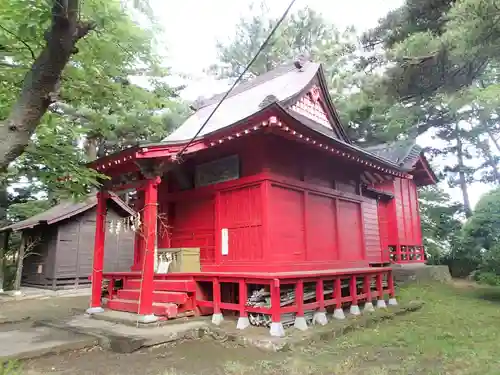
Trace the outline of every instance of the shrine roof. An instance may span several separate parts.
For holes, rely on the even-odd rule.
[[[438,180],[438,178],[430,165],[423,152],[424,151],[422,147],[416,144],[415,140],[405,140],[403,141],[399,141],[367,147],[365,149],[370,153],[378,156],[398,165],[400,168],[417,173],[423,170],[427,180],[435,184]]]
[[[16,231],[32,228],[42,224],[51,225],[79,214],[87,211],[97,205],[97,197],[95,193],[85,198],[85,200],[81,201],[66,200],[51,208],[43,212],[33,216],[27,219],[13,224],[0,229],[0,232],[9,231],[9,230]],[[135,211],[126,204],[126,203],[113,193],[110,193],[110,199],[122,210],[129,215],[135,214]]]
[[[316,75],[320,69],[321,65],[313,62],[305,62],[300,70],[293,64],[284,65],[244,83],[238,85],[223,102],[212,117],[207,123],[199,135],[201,137],[229,126],[259,112],[268,105],[274,102],[282,103],[296,96],[305,90]],[[193,114],[177,129],[163,140],[166,142],[178,142],[190,140],[202,126],[217,105],[224,94],[219,94],[203,102]]]
[[[403,173],[412,171],[420,158],[423,150],[413,141],[397,142],[368,147],[361,147],[352,143],[342,125],[329,94],[324,73],[321,64],[300,60],[290,64],[278,67],[249,81],[241,83],[235,87],[224,101],[218,105],[225,94],[219,94],[207,99],[197,101],[195,111],[182,125],[159,143],[144,143],[125,151],[118,157],[114,156],[101,160],[96,169],[103,171],[115,165],[119,165],[135,158],[138,151],[141,158],[167,156],[176,157],[178,152],[196,152],[203,147],[212,147],[225,141],[239,137],[246,126],[255,130],[271,124],[268,119],[279,117],[285,124],[282,129],[288,129],[293,124],[296,129],[290,131],[302,138],[302,133],[310,135],[304,137],[318,147],[328,148],[326,144],[335,144],[334,148],[329,146],[332,151],[348,158],[360,157],[365,160],[370,161]],[[314,141],[314,135],[325,136],[328,140]],[[191,142],[195,136],[198,142]],[[192,146],[190,150],[186,150],[187,146]],[[297,127],[304,127],[299,132]],[[250,133],[247,128],[244,134]]]
[[[407,170],[411,170],[419,158],[423,148],[416,144],[415,140],[403,140],[405,141],[400,141],[382,144],[366,147],[364,149],[369,152],[385,159]]]

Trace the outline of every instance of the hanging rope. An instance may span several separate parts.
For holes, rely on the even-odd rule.
[[[185,146],[175,155],[174,159],[180,161],[182,156],[182,155],[189,146],[200,134],[210,120],[224,101],[238,84],[249,70],[260,54],[265,48],[268,44],[270,40],[286,17],[296,0],[292,0],[274,27],[257,52],[230,88],[224,95],[220,100],[207,118],[202,125],[195,134]]]

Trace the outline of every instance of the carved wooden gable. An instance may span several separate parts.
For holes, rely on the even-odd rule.
[[[302,116],[306,117],[308,119],[313,121],[318,124],[323,126],[329,130],[335,138],[339,138],[342,139],[338,127],[342,125],[336,123],[336,122],[328,112],[324,97],[320,89],[317,85],[313,85],[308,91],[293,104],[290,107],[290,109]]]

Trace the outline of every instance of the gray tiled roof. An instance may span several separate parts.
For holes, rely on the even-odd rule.
[[[201,137],[236,123],[258,112],[263,108],[261,104],[266,99],[267,101],[274,96],[278,102],[283,102],[301,92],[308,85],[318,72],[320,64],[312,62],[306,62],[302,69],[298,69],[292,64],[279,67],[252,80],[238,85],[230,95],[221,105],[199,135]],[[204,102],[198,110],[192,115],[177,129],[163,140],[167,142],[177,142],[190,140],[201,127],[224,94],[220,94]]]
[[[16,231],[34,227],[41,224],[46,224],[50,225],[69,218],[86,211],[97,205],[97,198],[95,194],[89,196],[84,200],[80,202],[76,202],[72,200],[64,201],[53,207],[39,214],[33,216],[25,220],[21,221],[0,229],[0,232],[9,230]],[[110,199],[131,216],[135,212],[118,197],[114,194],[110,194]]]
[[[367,147],[363,148],[369,152],[392,162],[400,166],[405,169],[412,169],[412,168],[422,152],[422,147],[418,146],[414,140],[407,140],[403,141],[399,141]]]

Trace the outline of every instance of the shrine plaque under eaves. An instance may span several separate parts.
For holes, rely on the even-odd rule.
[[[223,158],[196,166],[195,175],[195,186],[198,187],[205,186],[222,182],[237,179],[239,178],[239,159],[238,155],[234,155]]]

